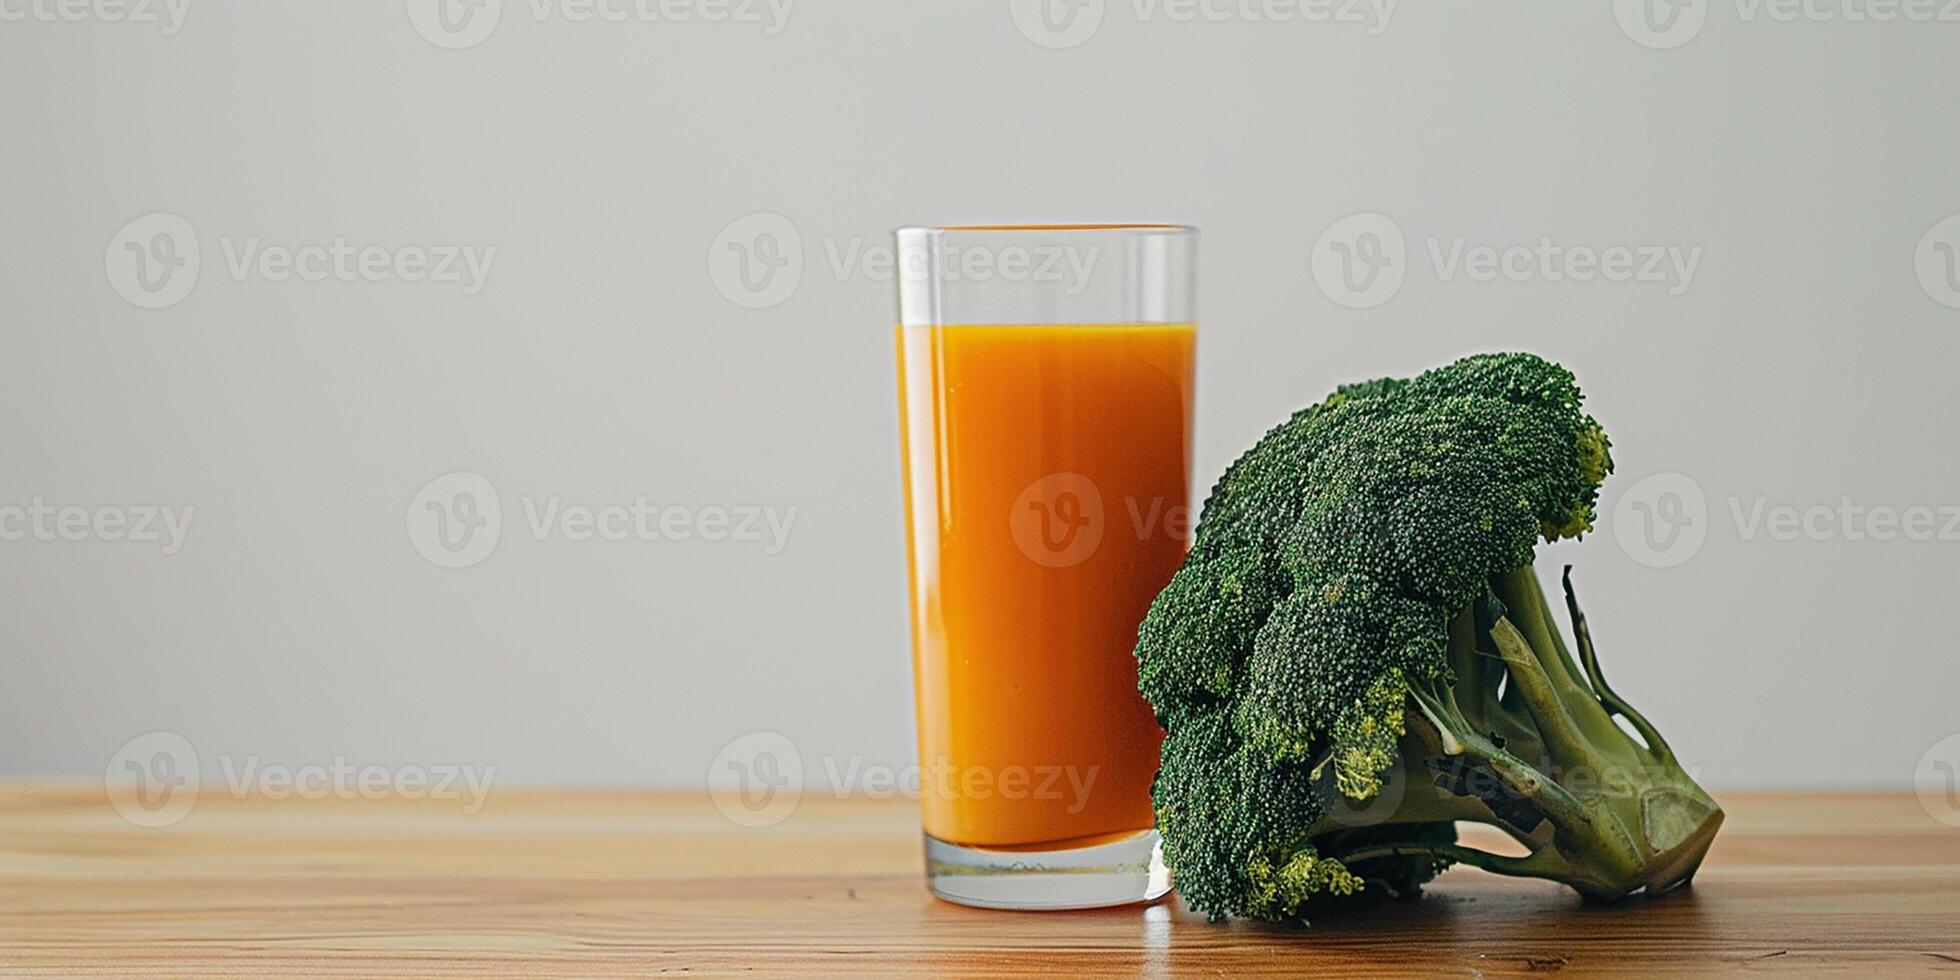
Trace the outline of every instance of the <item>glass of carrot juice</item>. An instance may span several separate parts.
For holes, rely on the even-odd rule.
[[[897,338],[921,800],[928,885],[941,898],[964,904],[1017,909],[1083,908],[1152,900],[1170,889],[1155,831],[1149,789],[1159,761],[1162,732],[1138,690],[1133,650],[1144,611],[1177,568],[1189,545],[1195,341],[1195,229],[1171,224],[911,227],[897,233],[901,315]]]

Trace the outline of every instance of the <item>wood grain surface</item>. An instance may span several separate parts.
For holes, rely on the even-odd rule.
[[[1960,970],[1960,830],[1934,821],[1912,796],[1721,796],[1731,817],[1692,891],[1613,907],[1586,906],[1560,886],[1449,871],[1422,900],[1295,929],[1208,923],[1177,904],[1065,913],[993,913],[939,903],[922,890],[915,808],[905,801],[806,799],[786,822],[759,830],[730,823],[702,796],[494,791],[480,812],[465,815],[456,801],[200,799],[188,817],[164,829],[139,828],[119,818],[100,786],[0,783],[0,976],[798,976],[1449,975],[1816,972],[1863,977]]]

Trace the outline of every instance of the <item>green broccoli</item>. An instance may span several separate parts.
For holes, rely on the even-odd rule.
[[[1292,921],[1337,902],[1411,895],[1451,863],[1562,882],[1597,900],[1664,890],[1691,879],[1722,820],[1722,811],[1684,771],[1656,729],[1605,684],[1567,570],[1564,589],[1576,642],[1562,639],[1532,567],[1536,544],[1590,531],[1599,485],[1612,468],[1608,436],[1585,412],[1571,372],[1531,354],[1476,355],[1416,377],[1349,385],[1275,428],[1227,470],[1206,501],[1191,552],[1139,627],[1140,688],[1168,733],[1153,793],[1166,856],[1187,903],[1212,915]],[[1522,844],[1529,856],[1501,856],[1457,844],[1456,821],[1494,825]]]

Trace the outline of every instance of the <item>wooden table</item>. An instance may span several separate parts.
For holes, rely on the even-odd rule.
[[[1911,796],[1722,796],[1731,818],[1692,891],[1617,907],[1586,907],[1561,887],[1453,869],[1420,901],[1300,929],[1210,924],[1175,904],[1068,913],[992,913],[935,902],[922,890],[915,814],[911,803],[806,799],[785,823],[758,830],[731,824],[705,798],[621,793],[530,793],[497,789],[475,815],[454,801],[213,799],[209,789],[180,823],[159,830],[132,826],[111,809],[100,786],[0,783],[0,976],[131,976],[880,975],[1001,976],[1615,973],[1633,971],[1816,971],[1860,977],[1960,969],[1960,830],[1935,823]]]

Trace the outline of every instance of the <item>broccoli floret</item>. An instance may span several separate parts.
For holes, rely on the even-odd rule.
[[[1599,487],[1613,466],[1607,434],[1584,411],[1572,373],[1532,354],[1476,355],[1419,376],[1349,385],[1276,427],[1227,469],[1206,501],[1191,552],[1139,628],[1139,685],[1168,733],[1153,794],[1167,859],[1186,902],[1212,916],[1292,920],[1333,904],[1411,894],[1452,863],[1563,882],[1598,900],[1675,887],[1691,878],[1723,817],[1719,807],[1687,776],[1655,729],[1605,684],[1567,572],[1564,589],[1576,640],[1567,647],[1531,566],[1538,542],[1578,537],[1591,529]],[[1457,821],[1492,824],[1530,852],[1510,858],[1456,844]]]

